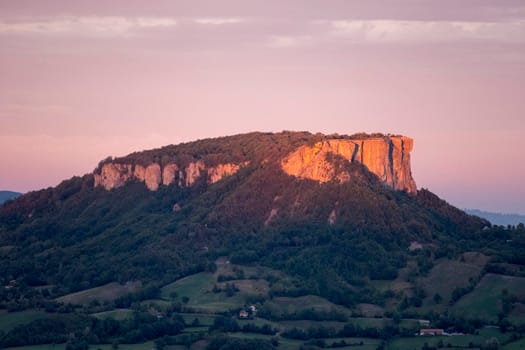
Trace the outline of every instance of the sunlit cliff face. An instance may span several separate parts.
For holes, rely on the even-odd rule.
[[[153,163],[145,167],[139,164],[133,164],[107,163],[102,166],[99,172],[94,174],[94,187],[102,186],[107,190],[123,186],[127,181],[134,181],[143,182],[149,190],[156,191],[161,184],[167,186],[177,183],[179,187],[184,187],[191,186],[202,174],[207,174],[207,183],[212,184],[222,179],[223,177],[235,174],[242,166],[248,163],[236,164],[229,163],[208,167],[201,160],[189,163],[184,169],[179,169],[178,165],[174,163],[168,164],[161,168],[159,164]]]
[[[372,138],[360,140],[352,140],[336,139],[319,142],[312,146],[302,146],[282,160],[281,164],[282,168],[287,174],[301,178],[315,180],[320,182],[337,181],[341,182],[350,181],[350,175],[344,172],[337,172],[334,163],[327,158],[330,154],[339,156],[351,162],[357,162],[366,166],[368,170],[378,176],[381,181],[392,188],[398,190],[404,190],[410,193],[417,192],[416,184],[411,174],[410,161],[410,153],[413,147],[413,140],[403,136],[391,136],[393,137]]]

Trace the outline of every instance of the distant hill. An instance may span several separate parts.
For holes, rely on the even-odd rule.
[[[525,215],[515,214],[502,213],[488,212],[475,209],[464,209],[468,214],[473,215],[489,220],[492,224],[497,225],[517,225],[520,223],[525,223]]]
[[[0,204],[1,204],[8,200],[13,199],[21,195],[21,193],[10,191],[0,191]]]

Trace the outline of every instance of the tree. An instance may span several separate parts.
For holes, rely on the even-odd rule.
[[[167,337],[163,337],[154,341],[156,350],[162,350],[166,347],[167,343]]]
[[[394,312],[392,316],[392,321],[393,319],[394,324],[398,325],[400,323],[401,319],[401,314],[398,312]]]
[[[436,304],[440,304],[442,300],[442,298],[440,294],[439,293],[435,293],[434,297],[433,298],[433,299],[435,303]]]

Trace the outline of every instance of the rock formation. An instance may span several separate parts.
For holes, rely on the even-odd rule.
[[[152,191],[156,191],[161,183],[161,169],[159,164],[155,163],[148,165],[146,168],[144,181],[147,187]]]
[[[179,169],[177,165],[177,164],[172,163],[165,166],[164,167],[162,173],[162,177],[163,185],[167,186],[175,182],[176,176]]]
[[[103,164],[94,174],[94,187],[102,186],[107,190],[120,187],[129,181],[134,181],[143,182],[150,191],[157,191],[160,185],[168,186],[172,184],[176,183],[181,187],[191,186],[199,178],[205,174],[207,175],[207,183],[212,184],[218,182],[224,177],[233,175],[243,166],[247,165],[248,162],[237,164],[228,163],[207,167],[203,161],[199,160],[194,162],[190,162],[185,168],[180,169],[178,165],[174,163],[167,164],[162,167],[157,163],[152,163],[145,167],[139,164],[125,164],[109,162]]]
[[[365,136],[361,138],[349,138],[327,139],[314,144],[300,146],[281,160],[280,165],[285,173],[303,179],[315,180],[321,182],[336,181],[341,183],[351,181],[353,174],[339,168],[341,160],[351,162],[361,163],[372,173],[376,175],[385,184],[394,189],[414,193],[418,190],[411,174],[410,161],[410,155],[413,145],[412,139],[402,136]],[[188,187],[195,183],[199,178],[204,177],[208,184],[213,184],[228,176],[235,174],[242,167],[248,165],[248,161],[237,163],[221,163],[211,166],[207,164],[202,159],[186,162],[182,166],[174,161],[164,161],[162,165],[154,161],[147,165],[135,164],[131,161],[122,160],[106,160],[94,173],[94,187],[101,186],[108,190],[122,186],[129,181],[136,181],[144,183],[150,191],[157,191],[160,185],[168,186],[174,184],[180,187]]]
[[[129,164],[119,164],[107,163],[102,166],[99,174],[94,174],[95,187],[98,186],[103,186],[107,190],[118,187],[122,186],[130,179],[134,176],[131,170],[132,166]]]
[[[334,162],[329,159],[330,155],[340,156],[350,162],[358,162],[366,166],[368,170],[378,176],[381,181],[392,188],[398,190],[403,190],[414,194],[417,190],[415,182],[411,174],[410,155],[413,145],[413,140],[403,136],[385,136],[381,137],[360,139],[333,139],[319,142],[311,146],[301,146],[282,160],[281,164],[282,168],[287,174],[306,179],[316,180],[320,182],[337,181],[341,182],[350,181],[350,175],[346,172],[337,172]]]

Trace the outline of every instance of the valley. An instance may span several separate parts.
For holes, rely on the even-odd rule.
[[[466,253],[457,261],[443,260],[435,265],[426,276],[411,281],[402,277],[392,281],[374,281],[389,291],[395,291],[395,285],[403,285],[404,295],[414,295],[420,287],[426,295],[419,306],[410,306],[400,313],[399,307],[386,299],[374,304],[357,304],[352,307],[338,305],[316,295],[282,296],[273,294],[280,288],[293,285],[294,279],[277,271],[260,266],[232,264],[227,258],[219,258],[215,263],[216,271],[193,274],[161,287],[151,298],[133,302],[127,307],[117,307],[122,301],[123,290],[132,291],[141,283],[126,284],[120,287],[115,283],[59,297],[56,301],[71,305],[70,311],[100,321],[128,322],[141,317],[160,320],[177,316],[183,325],[176,335],[162,337],[154,341],[133,344],[119,343],[118,349],[149,349],[153,347],[165,349],[196,349],[205,348],[203,340],[221,334],[233,339],[254,339],[267,342],[279,349],[302,349],[308,346],[326,348],[351,349],[422,349],[427,348],[486,349],[489,342],[496,340],[500,349],[521,349],[523,342],[522,333],[525,326],[523,310],[525,305],[525,277],[510,276],[483,272],[487,259],[478,253]],[[34,321],[61,318],[61,312],[47,312],[41,309],[0,313],[0,332],[8,333],[18,326],[20,330],[30,326]],[[442,275],[448,270],[454,271],[459,281],[478,280],[473,289],[454,301],[451,298],[454,284],[444,284]],[[440,328],[452,334],[444,336],[418,336],[419,330],[427,328]],[[17,347],[11,349],[47,350],[65,348],[64,344]],[[114,344],[97,344],[96,349],[116,348]],[[508,321],[502,328],[501,317],[508,314]],[[431,291],[443,296],[440,300],[431,297]],[[510,307],[505,305],[508,296],[514,299]],[[449,320],[442,319],[444,312],[452,316]],[[147,332],[141,336],[147,338]]]

